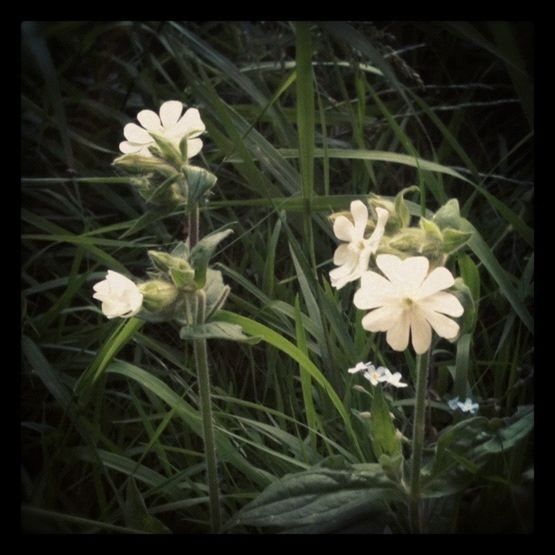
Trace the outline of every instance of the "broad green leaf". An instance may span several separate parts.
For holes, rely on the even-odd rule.
[[[272,484],[242,510],[233,522],[237,524],[246,524],[251,526],[276,528],[291,532],[304,532],[303,527],[311,527],[310,532],[314,532],[317,525],[319,532],[338,531],[363,518],[376,518],[385,513],[386,502],[398,499],[399,494],[393,482],[387,478],[378,464],[366,465],[366,470],[334,470],[326,468],[314,468],[306,471],[288,475]]]
[[[436,449],[436,454],[432,466],[426,472],[430,476],[426,479],[423,491],[425,496],[433,497],[447,495],[463,490],[471,481],[473,476],[487,461],[490,456],[507,452],[530,433],[534,426],[534,412],[532,406],[522,406],[512,417],[504,419],[489,419],[482,417],[474,417],[466,419],[444,430],[439,437]]]

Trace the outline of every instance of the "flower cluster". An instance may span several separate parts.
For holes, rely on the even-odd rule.
[[[461,317],[465,309],[454,294],[444,291],[455,285],[455,279],[449,270],[442,266],[431,268],[429,259],[425,256],[402,256],[381,251],[390,249],[388,240],[384,246],[386,226],[394,210],[389,203],[375,204],[376,219],[371,235],[365,238],[366,229],[370,225],[368,207],[360,201],[352,201],[350,208],[350,219],[342,214],[334,216],[333,230],[337,238],[344,242],[337,247],[333,260],[338,267],[330,272],[331,285],[339,290],[349,282],[360,280],[360,287],[356,292],[353,300],[356,308],[369,310],[362,320],[363,328],[371,332],[386,332],[386,341],[395,351],[404,351],[409,345],[409,336],[416,354],[422,354],[430,349],[433,329],[439,337],[454,340],[460,332],[459,326],[452,318]],[[443,245],[444,238],[438,225],[432,221],[421,219],[421,229],[407,227],[411,219],[405,206],[398,216],[393,216],[392,225],[406,224],[402,229],[404,236],[409,237],[413,231],[431,234],[438,245]],[[372,255],[372,263],[381,273],[369,269]],[[418,238],[415,234],[417,242],[409,247],[418,251]],[[404,206],[401,193],[400,199],[394,206]],[[423,242],[422,248],[428,244]]]
[[[360,362],[354,367],[348,369],[348,372],[352,374],[356,373],[363,372],[363,377],[367,379],[373,386],[377,386],[380,382],[398,388],[407,387],[408,384],[401,382],[401,373],[397,372],[393,373],[388,369],[382,366],[376,367],[370,362],[364,363]]]
[[[210,257],[218,243],[231,233],[230,229],[217,231],[199,240],[198,216],[189,228],[189,236],[186,242],[179,243],[171,253],[155,251],[148,251],[154,270],[149,272],[150,280],[138,284],[119,273],[109,270],[104,280],[94,285],[94,298],[102,302],[102,312],[108,318],[129,318],[137,315],[143,319],[155,322],[174,320],[185,326],[192,325],[194,321],[195,294],[203,289],[206,318],[223,305],[230,289],[224,285],[221,273],[208,267]],[[206,130],[197,108],[189,108],[183,114],[184,106],[180,101],[170,100],[162,104],[158,113],[151,110],[142,110],[136,115],[140,126],[135,123],[126,124],[123,131],[126,140],[119,144],[122,155],[113,162],[119,166],[141,172],[141,176],[132,180],[147,203],[153,205],[184,206],[187,213],[193,215],[218,179],[206,169],[189,164],[189,160],[201,151],[203,144],[199,136]]]

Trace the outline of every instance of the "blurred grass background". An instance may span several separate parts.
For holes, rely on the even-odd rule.
[[[22,523],[26,532],[132,532],[137,530],[191,533],[208,531],[208,510],[192,348],[184,348],[176,326],[105,320],[92,296],[92,285],[110,269],[146,278],[147,248],[169,249],[184,237],[182,213],[145,214],[143,202],[128,178],[111,166],[125,125],[143,108],[155,109],[170,98],[198,108],[207,127],[202,154],[193,160],[219,176],[215,194],[202,213],[202,232],[232,221],[235,233],[216,258],[232,293],[225,308],[251,320],[250,327],[265,340],[254,346],[213,340],[210,347],[225,518],[230,518],[272,480],[338,455],[351,463],[376,460],[368,440],[368,424],[357,412],[368,410],[368,396],[351,389],[356,382],[345,370],[360,361],[372,360],[411,377],[415,369],[412,354],[391,352],[382,336],[365,333],[351,301],[352,290],[332,291],[328,278],[335,243],[327,215],[370,193],[393,196],[408,185],[418,185],[426,207],[433,211],[453,197],[480,234],[451,261],[451,268],[470,282],[480,310],[474,332],[456,345],[440,342],[434,354],[430,394],[435,401],[467,392],[480,401],[481,414],[498,418],[513,414],[519,405],[533,403],[533,25],[497,22],[317,22],[25,22],[22,27],[22,330],[23,334],[22,417]],[[532,527],[532,443],[527,439],[481,472],[463,495],[457,495],[445,531],[530,531]],[[409,437],[413,388],[407,388],[395,406],[396,424]],[[354,428],[350,434],[328,391],[309,377],[309,364],[334,388]],[[82,375],[96,377],[86,405],[77,404],[73,391]],[[432,435],[452,420],[447,411],[432,410]],[[413,214],[420,214],[416,194]]]

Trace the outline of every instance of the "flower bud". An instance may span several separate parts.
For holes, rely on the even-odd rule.
[[[176,170],[170,165],[160,158],[152,156],[147,157],[136,154],[125,154],[118,157],[112,162],[113,165],[124,168],[128,170],[135,171],[139,173],[155,171],[169,176],[176,174]]]
[[[178,290],[172,283],[161,280],[150,280],[139,285],[139,289],[143,296],[143,306],[149,311],[155,313],[166,311],[173,306],[178,296]]]

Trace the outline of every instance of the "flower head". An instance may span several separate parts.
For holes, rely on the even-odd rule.
[[[127,140],[120,143],[119,148],[125,154],[137,154],[144,157],[153,157],[148,147],[156,143],[150,132],[156,133],[171,141],[178,150],[182,138],[187,137],[187,157],[191,158],[200,152],[203,145],[202,141],[198,136],[205,130],[205,126],[200,117],[199,110],[190,107],[182,116],[183,105],[180,101],[172,100],[163,103],[158,114],[151,110],[143,110],[136,115],[141,126],[134,123],[127,124],[124,128],[124,135]]]
[[[378,385],[377,384],[386,380],[385,371],[388,370],[383,367],[379,367],[376,369],[373,365],[362,375],[374,386]]]
[[[374,231],[368,239],[363,238],[368,220],[368,207],[362,202],[358,200],[351,203],[350,208],[354,224],[349,221],[345,216],[340,216],[335,220],[333,228],[337,239],[347,242],[338,246],[334,254],[333,262],[339,267],[330,272],[331,285],[339,290],[348,283],[359,279],[368,266],[370,256],[376,252],[383,236],[389,212],[381,207],[376,209],[378,217]]]
[[[372,309],[362,320],[362,326],[367,330],[373,332],[387,332],[386,341],[395,351],[402,351],[407,348],[409,341],[409,330],[415,352],[420,355],[429,349],[432,336],[432,328],[441,338],[454,339],[459,331],[459,325],[447,316],[458,317],[465,311],[455,295],[442,291],[454,285],[454,278],[450,271],[443,267],[436,268],[429,273],[429,260],[424,257],[410,257],[403,260],[393,255],[383,254],[377,256],[376,264],[386,277],[372,271],[366,271],[361,277],[361,287],[354,295],[354,305],[360,309]]]
[[[447,403],[451,410],[455,411],[456,409],[457,411],[459,401],[459,397],[458,396],[454,398],[453,398],[447,402]]]
[[[143,295],[135,283],[126,277],[116,272],[109,270],[104,280],[95,284],[93,288],[95,292],[93,298],[102,301],[102,313],[109,319],[120,317],[128,318],[137,314],[142,307]]]
[[[477,403],[473,403],[471,399],[467,398],[464,403],[460,402],[457,403],[458,408],[463,412],[469,412],[472,414],[476,414],[479,408],[479,404]]]

